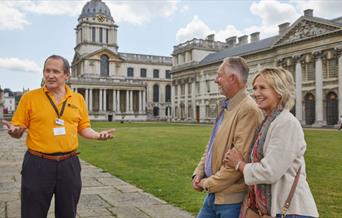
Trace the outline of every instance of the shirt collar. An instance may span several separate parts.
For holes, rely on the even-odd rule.
[[[63,100],[72,96],[72,92],[71,88],[67,85],[65,85],[66,94],[65,95],[63,98]],[[48,93],[51,97],[51,94],[45,85],[44,84],[43,89],[44,93]]]

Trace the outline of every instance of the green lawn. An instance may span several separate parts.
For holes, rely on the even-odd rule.
[[[212,125],[193,125],[161,123],[120,123],[94,122],[93,127],[98,130],[115,127],[117,130],[115,139],[108,141],[93,141],[80,139],[81,149],[81,158],[124,180],[141,188],[170,203],[196,214],[201,206],[204,194],[193,191],[191,184],[191,176],[194,169],[197,164],[210,135]],[[342,212],[342,192],[341,188],[342,174],[342,132],[330,131],[305,130],[308,147],[306,155],[307,171],[310,185],[319,208],[320,215],[324,218],[339,217]]]

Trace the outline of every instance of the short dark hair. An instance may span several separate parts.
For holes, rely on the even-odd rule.
[[[223,60],[223,63],[231,69],[236,73],[238,73],[243,82],[246,83],[248,78],[249,68],[245,59],[241,57],[235,56],[237,57],[228,57]]]
[[[45,60],[44,65],[43,71],[45,70],[46,64],[49,59],[59,59],[63,61],[63,65],[64,73],[70,75],[70,65],[67,59],[59,55],[52,55],[50,56]]]

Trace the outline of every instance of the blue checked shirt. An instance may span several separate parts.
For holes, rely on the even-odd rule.
[[[222,122],[224,115],[224,111],[225,110],[223,110],[219,116],[216,122],[211,135],[208,147],[207,156],[206,154],[205,164],[204,168],[206,177],[210,177],[212,174],[212,145],[216,135],[216,133],[220,126]],[[223,109],[226,109],[228,106],[228,104],[229,102],[227,98],[223,103],[222,105]]]

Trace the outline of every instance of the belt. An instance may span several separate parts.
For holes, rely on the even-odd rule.
[[[46,154],[29,149],[28,148],[28,152],[33,155],[36,156],[46,159],[58,161],[58,162],[61,161],[71,158],[80,154],[80,152],[73,151],[69,153],[65,154],[57,155],[52,155]]]

